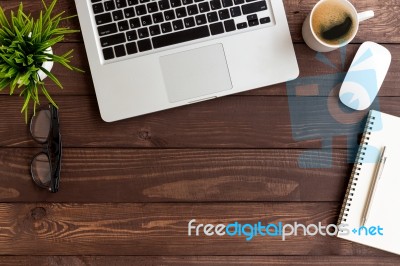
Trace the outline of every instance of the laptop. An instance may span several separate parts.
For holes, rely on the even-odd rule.
[[[104,121],[110,122],[216,98],[294,79],[298,76],[299,72],[282,0],[75,0],[76,5],[101,116]]]

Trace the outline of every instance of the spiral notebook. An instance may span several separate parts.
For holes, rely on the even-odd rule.
[[[338,223],[339,229],[346,228],[338,231],[338,237],[400,255],[400,118],[380,112],[372,110],[369,114],[364,132],[346,193]],[[370,206],[370,215],[363,228],[361,225],[361,221],[371,185],[374,175],[383,147],[386,147],[385,154],[387,158],[382,172],[381,177],[378,181],[373,200]]]

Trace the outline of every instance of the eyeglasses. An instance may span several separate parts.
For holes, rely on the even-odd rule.
[[[56,193],[59,188],[60,172],[61,168],[62,146],[61,136],[59,128],[59,120],[58,111],[56,107],[50,104],[47,107],[41,108],[36,112],[36,115],[31,118],[30,127],[30,132],[33,139],[38,143],[43,145],[43,150],[34,156],[31,163],[31,175],[33,180],[39,187],[47,189],[51,192]]]

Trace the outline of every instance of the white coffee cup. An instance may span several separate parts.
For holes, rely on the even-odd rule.
[[[320,0],[314,7],[310,14],[308,15],[303,24],[302,31],[303,38],[307,45],[312,49],[318,52],[329,52],[344,46],[351,42],[357,34],[359,26],[359,22],[366,20],[375,16],[373,11],[366,11],[358,14],[355,8],[349,1],[345,0]],[[312,23],[313,16],[315,12],[321,4],[327,2],[331,2],[334,4],[339,4],[348,11],[353,21],[355,29],[353,30],[351,35],[347,36],[345,40],[338,44],[330,44],[321,39],[314,31]]]

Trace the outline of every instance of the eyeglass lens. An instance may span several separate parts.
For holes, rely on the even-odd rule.
[[[49,159],[47,155],[43,153],[40,153],[33,159],[31,167],[32,175],[33,178],[36,183],[40,186],[44,187],[48,187],[50,186],[51,178],[51,170],[50,163]]]
[[[41,143],[45,143],[47,140],[50,132],[51,124],[51,114],[50,110],[41,110],[32,118],[31,125],[31,132],[32,136],[37,142]]]
[[[31,166],[32,177],[36,184],[42,187],[49,187],[51,182],[51,165],[49,157],[46,153],[39,153],[33,160]],[[30,127],[32,137],[39,143],[47,143],[50,132],[51,126],[51,110],[41,110],[31,119],[31,129]]]

